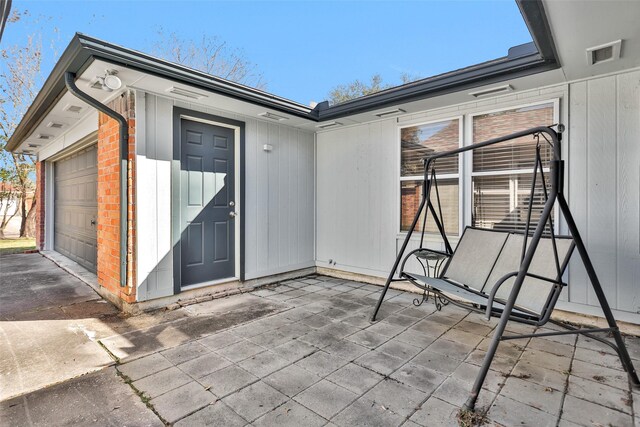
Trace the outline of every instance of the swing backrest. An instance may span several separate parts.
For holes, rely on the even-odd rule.
[[[559,281],[566,268],[574,246],[573,238],[566,236],[556,236],[555,239],[560,269],[560,278],[557,270],[552,237],[542,237],[538,245],[528,272],[553,281]],[[554,293],[559,291],[562,285],[528,276],[524,281],[516,301],[516,306],[529,310],[541,316],[549,309],[551,304],[555,303]],[[484,293],[489,294],[497,281],[505,275],[519,270],[521,259],[524,234],[511,233],[508,238],[483,288]],[[496,299],[507,300],[515,280],[515,276],[506,280],[496,293]],[[528,246],[532,238],[529,237],[527,242]]]
[[[509,235],[508,232],[497,231],[467,227],[464,231],[460,239],[453,255],[445,271],[443,271],[442,276],[473,289],[479,291],[481,291],[496,262]]]

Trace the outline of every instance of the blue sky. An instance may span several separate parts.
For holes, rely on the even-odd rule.
[[[244,51],[245,56],[262,71],[269,92],[303,103],[323,100],[334,86],[357,79],[367,79],[375,73],[380,73],[386,83],[399,84],[402,72],[425,77],[507,55],[508,47],[532,41],[514,0],[478,1],[280,1],[102,1],[26,1],[14,0],[13,9],[28,9],[32,15],[41,15],[53,18],[42,25],[43,42],[56,37],[61,52],[76,31],[145,52],[151,52],[160,27],[188,38],[198,38],[204,33],[217,36],[230,46]],[[7,26],[2,43],[14,44],[36,29],[21,24]],[[53,67],[53,61],[48,54],[43,65],[47,72]]]

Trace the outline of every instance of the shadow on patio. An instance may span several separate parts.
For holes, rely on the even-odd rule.
[[[431,305],[413,306],[414,294],[392,290],[375,325],[368,321],[381,289],[376,286],[320,276],[311,276],[250,292],[252,296],[270,304],[282,304],[285,308],[273,314],[119,365],[118,370],[132,381],[132,386],[147,397],[157,413],[166,421],[180,425],[303,425],[308,426],[321,425],[457,425],[456,417],[471,388],[496,321],[486,321],[481,316],[449,305],[439,312]],[[634,425],[634,397],[619,361],[610,348],[584,337],[559,336],[502,343],[478,402],[487,419],[499,425]],[[626,340],[635,361],[640,355],[640,346],[634,337]],[[205,303],[210,311],[243,295]],[[514,332],[532,332],[534,327],[511,323],[508,328]]]

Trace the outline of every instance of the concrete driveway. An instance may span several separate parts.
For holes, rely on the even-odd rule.
[[[112,365],[114,361],[96,341],[98,331],[104,332],[103,318],[117,316],[118,312],[112,305],[103,300],[88,286],[39,254],[20,254],[0,257],[0,400],[25,393]]]

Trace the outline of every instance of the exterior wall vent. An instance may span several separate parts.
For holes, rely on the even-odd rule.
[[[316,125],[316,128],[321,129],[326,129],[335,127],[342,126],[342,123],[334,121],[329,121],[331,122],[328,122]]]
[[[44,134],[37,134],[36,137],[37,139],[42,140],[48,140],[52,138],[52,135]]]
[[[374,115],[380,118],[384,118],[389,117],[400,115],[406,113],[406,110],[405,110],[398,108],[397,109],[389,110],[383,112],[377,113]]]
[[[207,97],[207,95],[197,92],[178,87],[172,86],[167,91],[167,92],[184,97],[191,99],[202,99]]]
[[[288,118],[284,116],[282,116],[269,112],[266,112],[258,114],[258,116],[273,120],[280,121],[284,120],[288,120]]]
[[[30,143],[29,145],[28,143],[28,147],[35,148],[42,146],[39,144],[34,144]]]
[[[513,91],[513,88],[510,84],[505,85],[494,87],[477,90],[478,91],[469,92],[469,96],[470,95],[476,98],[487,96],[495,95],[508,92]]]
[[[80,113],[83,109],[83,107],[76,105],[71,104],[67,104],[63,109],[65,111],[67,111],[73,113]]]
[[[593,47],[586,49],[587,57],[587,61],[589,65],[593,65],[605,62],[616,60],[620,58],[622,40],[616,40],[616,41]]]
[[[45,125],[49,128],[56,129],[60,129],[64,127],[64,125],[63,123],[59,123],[51,121]]]

